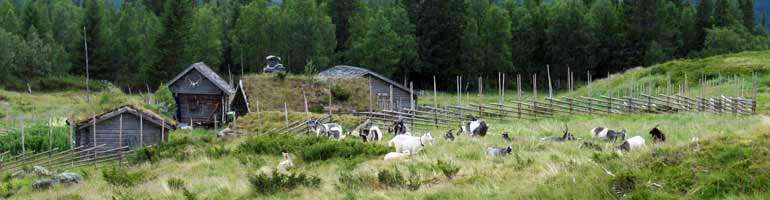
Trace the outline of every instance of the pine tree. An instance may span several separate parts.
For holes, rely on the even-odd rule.
[[[399,61],[400,57],[398,53],[398,43],[394,42],[399,40],[397,33],[393,29],[383,10],[379,10],[369,18],[367,24],[372,26],[367,31],[363,38],[351,41],[351,45],[349,50],[351,62],[387,76],[393,74],[396,65]]]
[[[483,17],[481,18],[480,37],[482,43],[483,55],[483,60],[481,63],[486,75],[492,76],[498,72],[510,72],[512,67],[510,50],[508,43],[512,37],[510,31],[511,27],[511,23],[507,13],[504,9],[498,6],[492,6],[483,13]]]
[[[116,27],[115,34],[118,43],[122,48],[116,50],[120,54],[115,54],[117,70],[122,75],[115,78],[114,83],[124,86],[144,87],[148,83],[140,72],[155,64],[159,59],[156,43],[157,37],[160,32],[160,23],[158,18],[140,2],[136,2],[123,7],[120,14],[120,18]],[[141,71],[136,71],[137,67]]]
[[[745,27],[751,29],[749,30],[753,30],[756,24],[756,22],[754,0],[740,0],[740,8],[742,12],[743,16],[742,15],[742,20]]]
[[[244,66],[246,72],[257,71],[262,67],[265,62],[263,58],[272,54],[276,54],[275,49],[268,48],[268,44],[273,44],[278,41],[271,41],[270,33],[275,33],[278,31],[269,25],[276,22],[270,20],[278,20],[274,8],[267,8],[267,2],[261,1],[254,1],[243,7],[238,12],[240,17],[238,18],[230,36],[232,43],[231,47],[232,51],[230,56],[233,62]],[[240,71],[240,66],[234,65],[230,66],[233,73]],[[240,58],[245,58],[242,64]]]
[[[4,85],[8,85],[11,79],[13,79],[13,75],[17,68],[16,65],[16,61],[18,56],[17,53],[22,46],[26,45],[22,39],[16,35],[12,33],[6,31],[0,27],[0,49],[5,49],[2,51],[0,51],[0,71],[4,72],[0,74],[0,84]]]
[[[20,27],[21,29],[21,24],[17,15],[14,7],[10,1],[0,2],[0,27],[9,33],[17,34],[21,34]]]
[[[50,34],[51,29],[51,23],[49,14],[45,4],[43,1],[31,1],[26,3],[23,15],[23,25],[21,30],[24,31],[23,36],[25,37],[31,33],[27,32],[34,26],[37,34],[42,36]]]
[[[695,41],[690,49],[699,51],[699,50],[703,49],[706,36],[706,30],[711,27],[713,23],[711,19],[713,12],[713,0],[702,0],[698,5],[696,17],[695,22],[696,20],[695,29],[696,32],[695,37]]]
[[[614,4],[612,0],[595,0],[589,11],[591,19],[591,28],[596,40],[595,46],[592,46],[594,54],[594,60],[597,64],[594,66],[599,68],[590,68],[586,70],[597,71],[613,71],[612,66],[621,66],[625,63],[624,58],[619,54],[622,50],[623,36],[622,23],[621,19],[622,15],[619,8]]]
[[[335,36],[337,44],[334,50],[338,58],[341,63],[345,63],[346,59],[342,54],[349,45],[347,43],[350,34],[349,32],[351,21],[352,16],[357,12],[364,6],[362,1],[358,0],[330,0],[328,3],[328,9],[327,7],[328,14],[331,18],[332,22],[335,26]]]
[[[468,5],[464,0],[405,0],[405,6],[410,17],[410,21],[415,24],[416,28],[415,34],[418,39],[419,53],[422,62],[421,67],[417,67],[415,71],[427,75],[435,73],[436,77],[444,77],[448,79],[453,75],[458,75],[462,73],[463,59],[462,61],[463,50],[462,46],[464,26],[466,22],[465,18]]]
[[[217,18],[214,12],[214,9],[211,4],[208,4],[195,9],[188,37],[186,40],[185,48],[185,60],[193,62],[203,62],[217,71],[222,61],[222,57],[223,47],[221,39],[223,38],[222,25],[219,18]]]
[[[593,64],[590,60],[590,55],[588,45],[593,43],[592,38],[589,32],[590,24],[583,14],[588,11],[580,1],[572,0],[557,2],[552,8],[548,21],[548,28],[546,32],[548,50],[547,55],[550,61],[552,75],[558,79],[567,80],[566,74],[562,73],[552,73],[555,71],[562,72],[566,72],[568,67],[576,71],[585,71],[583,68]]]
[[[715,26],[724,27],[732,26],[740,24],[739,21],[741,18],[741,12],[736,1],[737,0],[718,0],[715,8],[713,17]]]
[[[149,68],[144,72],[150,82],[151,85],[158,84],[164,80],[169,79],[189,65],[196,61],[184,60],[182,56],[186,47],[184,43],[189,34],[190,24],[192,13],[193,2],[190,0],[169,0],[165,2],[164,9],[162,16],[162,23],[163,31],[160,36],[158,43],[160,51],[160,60],[158,64]]]
[[[83,21],[83,25],[85,28],[86,39],[88,52],[87,52],[91,78],[111,81],[116,75],[114,72],[115,67],[113,61],[113,49],[115,40],[112,37],[110,26],[110,17],[106,10],[105,6],[101,0],[87,0],[85,3],[86,6]],[[84,73],[85,61],[85,50],[80,43],[80,48],[75,48],[82,52],[75,57],[77,60],[76,66],[77,72]],[[81,35],[83,27],[79,27]],[[79,43],[83,42],[82,39]]]

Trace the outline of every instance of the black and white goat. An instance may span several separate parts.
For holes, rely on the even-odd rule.
[[[665,134],[661,131],[658,129],[659,125],[659,124],[655,126],[649,133],[653,138],[653,142],[656,143],[661,142],[665,142],[666,138]]]
[[[625,140],[626,134],[626,130],[624,129],[623,128],[621,132],[617,132],[613,130],[607,128],[601,127],[597,127],[591,130],[592,139],[593,138],[601,138],[606,139],[613,142],[616,142],[619,137],[621,140]]]
[[[454,141],[455,137],[453,134],[451,129],[445,134],[443,135],[445,136],[443,136],[445,140],[452,141]]]
[[[622,144],[616,147],[618,149],[624,151],[629,151],[644,148],[645,146],[645,139],[640,136],[635,136],[625,140]]]
[[[509,132],[507,131],[502,134],[502,139],[507,142],[511,142],[513,140],[510,137]]]
[[[486,151],[486,154],[490,156],[505,156],[511,154],[512,150],[512,148],[510,145],[507,147],[488,147]]]
[[[472,136],[485,136],[488,130],[488,127],[486,122],[482,120],[478,120],[475,116],[470,116],[470,121],[466,122],[464,126],[461,127],[463,133],[466,133],[471,135]]]
[[[343,130],[343,129],[339,124],[333,123],[322,123],[318,121],[314,120],[307,123],[308,127],[315,131],[316,135],[317,136],[324,137],[328,137],[331,139],[340,140],[344,138],[345,136]]]
[[[564,141],[568,141],[575,140],[575,138],[568,130],[567,124],[566,126],[565,124],[565,129],[563,130],[563,134],[561,137],[557,136],[546,137],[541,139],[543,141],[560,142]]]
[[[393,125],[388,128],[389,133],[394,133],[392,134],[399,135],[404,134],[411,135],[408,127],[404,121],[403,119],[398,119],[400,120],[394,122]]]

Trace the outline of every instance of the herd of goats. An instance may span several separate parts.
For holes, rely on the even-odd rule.
[[[388,142],[389,146],[395,147],[395,152],[388,153],[383,160],[395,160],[404,158],[414,155],[424,148],[425,144],[432,144],[434,139],[430,132],[420,136],[413,136],[404,120],[398,120],[388,127],[388,132],[396,135]],[[320,137],[328,137],[335,140],[340,140],[349,135],[356,135],[365,142],[383,141],[383,134],[380,128],[370,120],[368,120],[349,132],[343,132],[343,128],[339,124],[333,123],[322,123],[318,121],[311,121],[306,125]],[[614,143],[619,139],[624,142],[614,148],[623,151],[631,151],[645,147],[645,139],[640,136],[636,136],[626,139],[626,129],[618,131],[603,127],[597,127],[590,130],[591,137],[597,139],[603,139]],[[475,137],[485,137],[489,128],[485,121],[477,119],[476,117],[470,116],[470,120],[464,123],[458,131],[456,135],[465,134]],[[567,126],[565,125],[562,136],[543,137],[540,141],[549,142],[559,142],[576,140],[576,137],[569,131]],[[510,145],[507,147],[487,147],[486,154],[490,156],[503,156],[508,155],[513,151]],[[666,135],[656,126],[648,132],[652,137],[655,143],[666,141]],[[587,148],[602,151],[601,146],[589,141],[586,141],[581,144],[581,148]],[[455,136],[452,129],[450,130],[442,136],[448,141],[455,141]],[[501,136],[504,141],[509,142],[512,140],[508,132],[504,132]],[[698,138],[693,138],[693,141],[697,142]]]

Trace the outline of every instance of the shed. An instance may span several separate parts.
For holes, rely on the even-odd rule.
[[[176,124],[173,120],[167,119],[156,113],[131,105],[125,105],[104,113],[96,115],[75,124],[75,146],[79,146],[90,147],[104,144],[104,146],[97,149],[97,151],[102,151],[127,146],[132,149],[136,147],[161,143],[167,141],[169,131],[175,129]]]
[[[373,95],[375,96],[377,108],[381,109],[399,110],[411,108],[410,89],[382,75],[363,68],[352,66],[342,65],[338,65],[317,74],[319,77],[330,78],[368,78],[370,81],[370,87]],[[417,94],[413,96],[415,105],[417,105]]]
[[[226,113],[229,109],[228,101],[234,92],[231,86],[205,64],[201,61],[192,65],[180,73],[173,79],[168,84],[177,104],[177,111],[175,119],[179,121],[181,125],[205,125],[210,126],[226,119]]]

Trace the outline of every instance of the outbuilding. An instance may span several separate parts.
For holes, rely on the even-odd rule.
[[[175,122],[151,111],[131,105],[124,105],[104,113],[92,116],[75,124],[75,146],[92,147],[102,145],[97,151],[104,151],[128,146],[131,149],[142,146],[162,143],[168,141],[168,134],[170,130],[174,130],[176,126]]]
[[[197,125],[211,126],[216,123],[220,123],[226,119],[226,113],[229,109],[229,98],[233,95],[234,91],[231,86],[205,64],[201,61],[192,65],[180,73],[173,79],[169,81],[168,86],[173,94],[177,107],[177,112],[175,118],[180,124],[180,126]]]
[[[399,111],[403,109],[407,109],[411,108],[411,104],[412,98],[410,98],[411,90],[405,86],[398,83],[384,76],[364,68],[345,65],[338,65],[319,73],[317,76],[327,78],[366,78],[370,80],[370,86],[372,93],[376,99],[377,109],[382,110],[386,109]],[[417,95],[414,94],[413,99],[416,107],[417,103]]]

